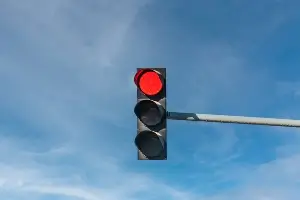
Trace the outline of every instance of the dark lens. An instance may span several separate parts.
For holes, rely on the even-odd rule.
[[[146,157],[151,158],[160,156],[163,150],[163,146],[158,137],[155,133],[148,131],[146,131],[142,133],[136,138],[136,144],[139,149]]]
[[[162,116],[162,115],[158,107],[154,102],[150,101],[144,101],[146,102],[141,102],[140,106],[140,110],[139,117],[142,122],[148,126],[152,126],[156,125],[161,122]]]

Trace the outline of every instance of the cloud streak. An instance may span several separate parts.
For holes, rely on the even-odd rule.
[[[170,5],[157,4],[153,1],[84,1],[45,1],[29,0],[25,2],[11,0],[0,3],[0,97],[0,199],[31,199],[43,200],[49,198],[77,200],[157,199],[161,198],[170,199],[203,200],[266,199],[279,200],[288,198],[294,199],[298,196],[299,150],[297,140],[289,147],[290,136],[280,147],[273,145],[270,152],[276,154],[277,159],[254,163],[245,157],[248,139],[255,142],[270,142],[271,136],[266,135],[268,131],[258,134],[266,139],[247,135],[253,129],[243,127],[235,128],[226,125],[211,125],[197,126],[182,124],[170,124],[170,160],[163,162],[137,162],[133,156],[136,152],[132,139],[135,135],[135,121],[132,111],[135,90],[131,78],[137,63],[165,63],[168,68],[170,84],[169,90],[170,108],[181,108],[185,111],[195,110],[211,112],[237,114],[261,114],[276,95],[283,95],[287,93],[268,89],[275,81],[269,71],[260,65],[254,68],[250,58],[239,51],[239,47],[228,42],[210,41],[201,43],[198,39],[190,48],[190,55],[182,55],[181,63],[185,63],[186,68],[172,64],[175,56],[188,48],[189,42],[183,39],[179,51],[167,42],[177,44],[181,36],[178,26],[182,27],[178,21],[172,24],[168,15],[161,15],[162,10]],[[296,90],[292,84],[278,87],[280,91],[286,91],[286,87]],[[174,31],[170,38],[166,38],[166,26]],[[182,137],[182,133],[194,135],[192,140]],[[180,73],[184,85],[176,79]],[[262,101],[258,109],[252,108]],[[154,9],[156,18],[149,12]],[[277,140],[285,137],[277,134]],[[268,91],[269,97],[262,97]],[[190,71],[187,75],[184,70]],[[261,153],[267,150],[261,149]]]

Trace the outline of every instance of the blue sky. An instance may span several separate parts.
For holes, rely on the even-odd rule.
[[[275,200],[298,199],[300,183],[300,134],[298,129],[226,124],[211,124],[172,121],[168,121],[168,161],[136,161],[136,148],[133,143],[136,132],[136,118],[133,112],[136,90],[132,79],[137,67],[162,66],[167,68],[168,82],[168,110],[173,111],[289,118],[300,118],[300,81],[298,77],[300,57],[299,1],[293,0],[263,0],[255,2],[248,0],[209,1],[101,0],[76,0],[28,1],[2,0],[0,7],[0,199],[19,200],[130,200],[138,199],[151,200],[157,199],[174,200]]]

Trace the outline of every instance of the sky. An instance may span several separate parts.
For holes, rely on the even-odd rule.
[[[300,2],[295,0],[263,0],[259,1],[241,0],[210,0],[165,1],[151,0],[64,0],[25,0],[0,0],[0,200],[154,200],[158,199],[173,200],[297,200],[300,193],[300,131],[295,128],[290,128],[178,121],[168,121],[168,161],[138,161],[134,139],[136,135],[136,117],[133,111],[136,101],[136,88],[132,80],[137,67],[167,67],[167,103],[169,111],[299,119],[300,101],[299,55],[300,51],[300,14],[298,10]]]

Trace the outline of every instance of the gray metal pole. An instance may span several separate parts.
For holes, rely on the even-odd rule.
[[[239,116],[217,115],[206,114],[186,113],[172,112],[168,112],[167,115],[167,119],[173,120],[177,120],[198,121],[212,122],[227,123],[247,124],[258,125],[277,126],[292,127],[300,127],[300,120],[283,119],[269,118],[249,117]]]

